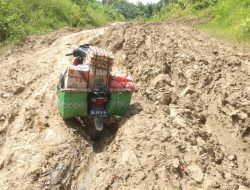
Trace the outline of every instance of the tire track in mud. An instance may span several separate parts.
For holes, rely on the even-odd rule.
[[[3,118],[5,123],[5,128],[0,132],[3,137],[1,145],[1,164],[0,182],[2,189],[49,189],[63,186],[67,188],[71,186],[71,182],[78,164],[86,162],[91,146],[82,136],[78,134],[78,130],[75,126],[75,123],[64,123],[58,113],[56,105],[56,86],[59,74],[65,68],[69,61],[64,55],[73,48],[79,45],[78,43],[87,43],[89,40],[103,32],[104,29],[84,31],[65,35],[65,37],[60,37],[60,32],[46,48],[43,44],[47,40],[51,41],[49,36],[47,39],[42,36],[37,38],[38,42],[34,41],[32,43],[44,42],[42,44],[32,45],[31,50],[28,44],[27,52],[21,53],[15,49],[17,60],[14,55],[0,67],[5,70],[5,74],[1,76],[2,81],[0,94],[2,94],[3,103],[1,103],[1,110],[0,114]],[[12,87],[14,85],[22,90],[17,94]],[[7,103],[9,103],[8,110],[3,111]],[[7,116],[9,112],[15,112],[8,118]],[[12,77],[13,73],[16,76]],[[82,148],[85,151],[81,152]],[[36,48],[32,49],[35,45]]]

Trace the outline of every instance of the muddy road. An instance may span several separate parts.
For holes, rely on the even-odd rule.
[[[222,43],[190,27],[172,23],[170,24],[118,24],[104,28],[79,31],[67,29],[51,33],[45,36],[34,36],[27,39],[14,48],[0,55],[0,185],[2,189],[75,189],[79,190],[96,189],[180,189],[186,190],[211,189],[245,190],[250,189],[250,54],[249,50]],[[79,119],[74,119],[64,122],[57,111],[56,102],[56,85],[58,81],[58,74],[71,62],[63,55],[79,45],[89,43],[103,47],[107,47],[114,52],[116,60],[116,68],[124,69],[133,76],[139,90],[134,96],[130,110],[125,117],[108,122],[100,140],[94,142],[86,131],[85,123]]]

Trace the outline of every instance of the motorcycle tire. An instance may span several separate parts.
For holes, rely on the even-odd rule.
[[[94,121],[93,119],[85,118],[83,120],[85,124],[87,134],[88,134],[91,139],[91,140],[95,141],[99,141],[102,134],[102,131],[100,131],[96,130]]]

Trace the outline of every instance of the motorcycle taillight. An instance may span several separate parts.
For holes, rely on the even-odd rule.
[[[103,105],[105,103],[105,99],[96,99],[95,103],[97,104],[95,105]]]
[[[78,65],[78,61],[76,57],[73,62],[73,65],[76,65],[74,66]]]

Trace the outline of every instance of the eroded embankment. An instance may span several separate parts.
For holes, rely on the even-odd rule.
[[[124,120],[113,142],[102,152],[96,155],[88,172],[83,181],[86,187],[96,188],[127,189],[135,188],[148,189],[239,189],[248,189],[250,176],[250,140],[249,131],[250,121],[249,117],[250,111],[250,52],[241,50],[236,47],[223,44],[189,27],[171,24],[132,24],[130,25],[119,25],[112,27],[102,36],[94,40],[94,44],[109,48],[115,52],[117,63],[120,68],[125,68],[135,79],[139,89],[134,101],[134,105],[130,112]]]

